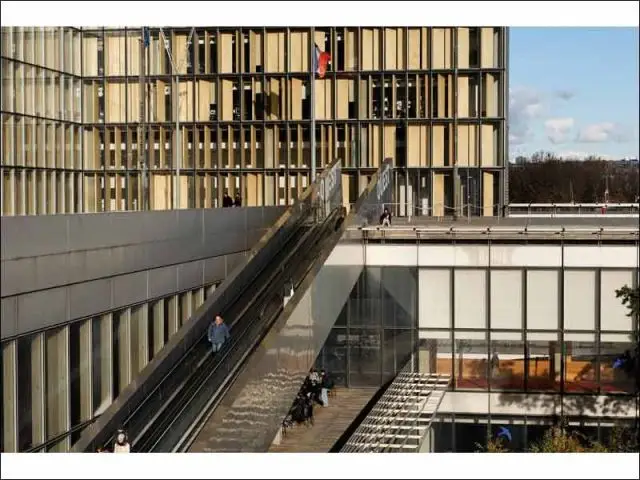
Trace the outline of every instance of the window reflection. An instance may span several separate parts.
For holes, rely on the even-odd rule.
[[[625,371],[622,362],[626,352],[631,354],[634,347],[632,343],[628,342],[615,343],[613,342],[602,342],[600,345],[599,370],[600,368],[600,386],[602,393],[634,393],[634,380],[632,376]]]
[[[418,357],[419,361],[419,371],[423,373],[446,374],[453,376],[452,360],[453,358],[452,341],[449,339],[428,339],[420,338]],[[427,334],[428,336],[428,332],[421,332],[421,336]]]
[[[491,348],[490,369],[491,375],[491,387],[500,390],[515,390],[522,391],[524,388],[524,373],[525,369],[524,342],[520,341],[491,341]]]
[[[413,332],[409,329],[385,329],[383,337],[384,342],[382,350],[383,383],[393,378],[406,364],[410,359],[413,352]]]
[[[488,372],[489,362],[487,348],[487,342],[484,340],[457,340],[455,344],[455,357],[454,362],[456,377],[456,388],[461,389],[487,389]]]
[[[381,380],[381,358],[380,350],[381,332],[377,329],[350,329],[348,341],[349,341],[350,383],[353,386],[362,386],[379,385]]]
[[[560,372],[561,364],[557,342],[536,341],[527,343],[527,369],[528,377],[527,389],[534,391],[560,391]]]
[[[594,342],[565,342],[565,391],[570,392],[593,392],[597,391],[596,375],[596,356],[597,358],[596,346]]]
[[[383,322],[385,326],[394,327],[406,327],[410,328],[416,325],[417,270],[413,268],[401,267],[386,267],[382,269],[381,292],[383,307]]]

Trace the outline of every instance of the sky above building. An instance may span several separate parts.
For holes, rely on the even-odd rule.
[[[580,159],[592,154],[608,158],[638,157],[639,118],[638,28],[593,28],[577,27],[555,28],[548,27],[538,28],[511,27],[510,32],[510,102],[510,158],[542,150]]]

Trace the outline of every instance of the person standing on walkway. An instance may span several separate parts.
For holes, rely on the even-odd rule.
[[[214,354],[220,351],[223,345],[230,337],[229,330],[227,326],[220,315],[216,315],[215,319],[209,327],[208,332],[208,339],[212,346],[212,350]]]
[[[380,217],[380,224],[384,227],[390,227],[391,225],[391,214],[388,208],[385,207],[383,212],[381,216]]]

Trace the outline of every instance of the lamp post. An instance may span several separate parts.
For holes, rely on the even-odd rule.
[[[315,60],[316,56],[315,43],[315,28],[311,27],[310,39],[309,43],[310,47],[310,55],[309,60],[311,73],[310,77],[311,81],[310,88],[310,111],[311,121],[310,143],[311,153],[310,157],[311,165],[311,176],[310,183],[313,184],[316,176],[316,156],[315,133],[315,83],[316,69]]]

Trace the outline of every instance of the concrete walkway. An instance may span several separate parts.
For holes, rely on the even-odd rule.
[[[336,396],[329,398],[329,406],[325,408],[315,405],[314,410],[315,422],[313,426],[295,426],[289,429],[279,445],[272,445],[268,452],[285,453],[327,453],[371,399],[377,390],[373,388],[337,388]]]

